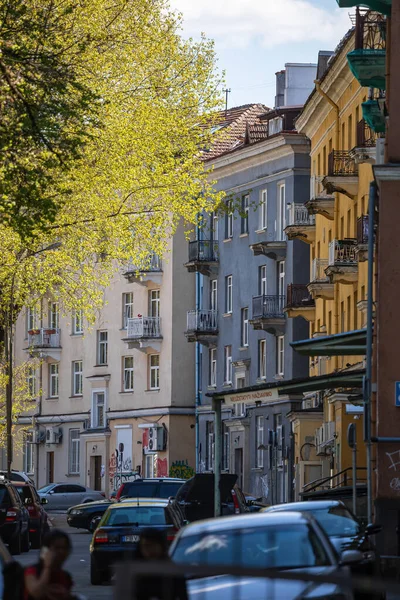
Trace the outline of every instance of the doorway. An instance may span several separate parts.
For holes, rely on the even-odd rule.
[[[102,458],[99,454],[95,456],[91,456],[90,475],[91,473],[91,488],[97,491],[101,491],[102,487],[102,479],[101,474]]]
[[[238,477],[237,482],[238,485],[241,489],[243,486],[243,449],[241,448],[235,448],[234,456],[235,466],[235,473]]]
[[[47,452],[46,468],[47,476],[47,484],[48,484],[54,483],[54,452]]]

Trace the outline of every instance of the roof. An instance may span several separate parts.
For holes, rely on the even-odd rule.
[[[337,506],[343,506],[343,502],[336,500],[321,500],[319,501],[312,501],[296,502],[284,504],[275,505],[261,510],[260,512],[264,512],[285,511],[310,511],[320,509],[324,509],[331,508]]]
[[[297,341],[290,344],[292,348],[302,355],[309,356],[351,356],[349,355],[360,356],[366,354],[366,341],[367,333],[366,329],[361,329],[342,333],[323,336]]]
[[[169,499],[147,498],[141,498],[133,499],[135,498],[131,498],[124,500],[119,501],[121,502],[111,504],[108,508],[114,510],[121,507],[126,508],[131,508],[150,505],[154,507],[164,507],[169,504]]]

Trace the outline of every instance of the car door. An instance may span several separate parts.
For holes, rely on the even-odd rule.
[[[66,494],[67,504],[66,508],[69,508],[78,504],[82,503],[83,500],[86,494],[86,489],[82,486],[75,484],[69,484],[64,487],[68,488]]]
[[[62,484],[60,485],[55,485],[52,490],[49,491],[47,497],[49,502],[48,504],[48,508],[55,509],[63,509],[67,508],[68,503],[66,489],[68,486]]]

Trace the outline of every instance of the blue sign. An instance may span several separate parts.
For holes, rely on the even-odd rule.
[[[396,381],[395,384],[395,406],[400,407],[400,381]]]

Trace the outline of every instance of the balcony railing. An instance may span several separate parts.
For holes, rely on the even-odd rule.
[[[373,50],[384,50],[386,47],[386,18],[381,14],[376,12],[364,11],[357,7],[356,13],[352,20],[355,27],[355,49],[358,50],[362,49]]]
[[[315,258],[312,262],[311,275],[311,282],[328,282],[329,280],[328,276],[326,275],[325,270],[328,266],[328,259]]]
[[[357,166],[353,158],[350,157],[349,151],[341,151],[333,150],[328,157],[328,176],[330,177],[339,176],[337,177],[349,176],[353,176],[353,177],[357,175]]]
[[[288,226],[310,226],[315,224],[315,216],[309,214],[308,209],[304,205],[292,203],[289,208],[289,213]]]
[[[60,342],[61,330],[57,328],[41,328],[39,329],[33,329],[28,332],[28,343],[29,347],[42,348],[60,348]]]
[[[216,310],[192,310],[187,312],[187,331],[190,331],[202,333],[208,333],[217,332],[218,328],[218,314]]]
[[[127,337],[132,339],[149,338],[161,338],[161,319],[158,317],[137,317],[135,318],[131,318],[127,320]]]
[[[356,240],[351,239],[349,240],[333,240],[329,245],[329,266],[333,266],[338,264],[343,265],[348,265],[357,264],[356,245]]]
[[[140,272],[144,273],[149,272],[158,272],[162,271],[162,261],[160,257],[153,252],[141,265],[132,264],[134,263],[129,263],[126,268],[126,272]]]
[[[360,245],[364,245],[368,244],[368,234],[369,220],[368,215],[363,215],[357,219],[357,244]]]
[[[360,148],[364,148],[375,147],[376,143],[376,134],[373,132],[364,119],[362,119],[357,123],[356,140],[356,145]]]
[[[284,318],[285,295],[260,295],[262,296],[253,297],[252,310],[253,318]]]
[[[217,262],[219,254],[219,247],[217,241],[209,240],[197,240],[189,242],[189,262]]]
[[[314,306],[315,302],[307,288],[306,284],[288,284],[287,289],[287,296],[286,307],[291,308],[297,308],[310,306]]]

